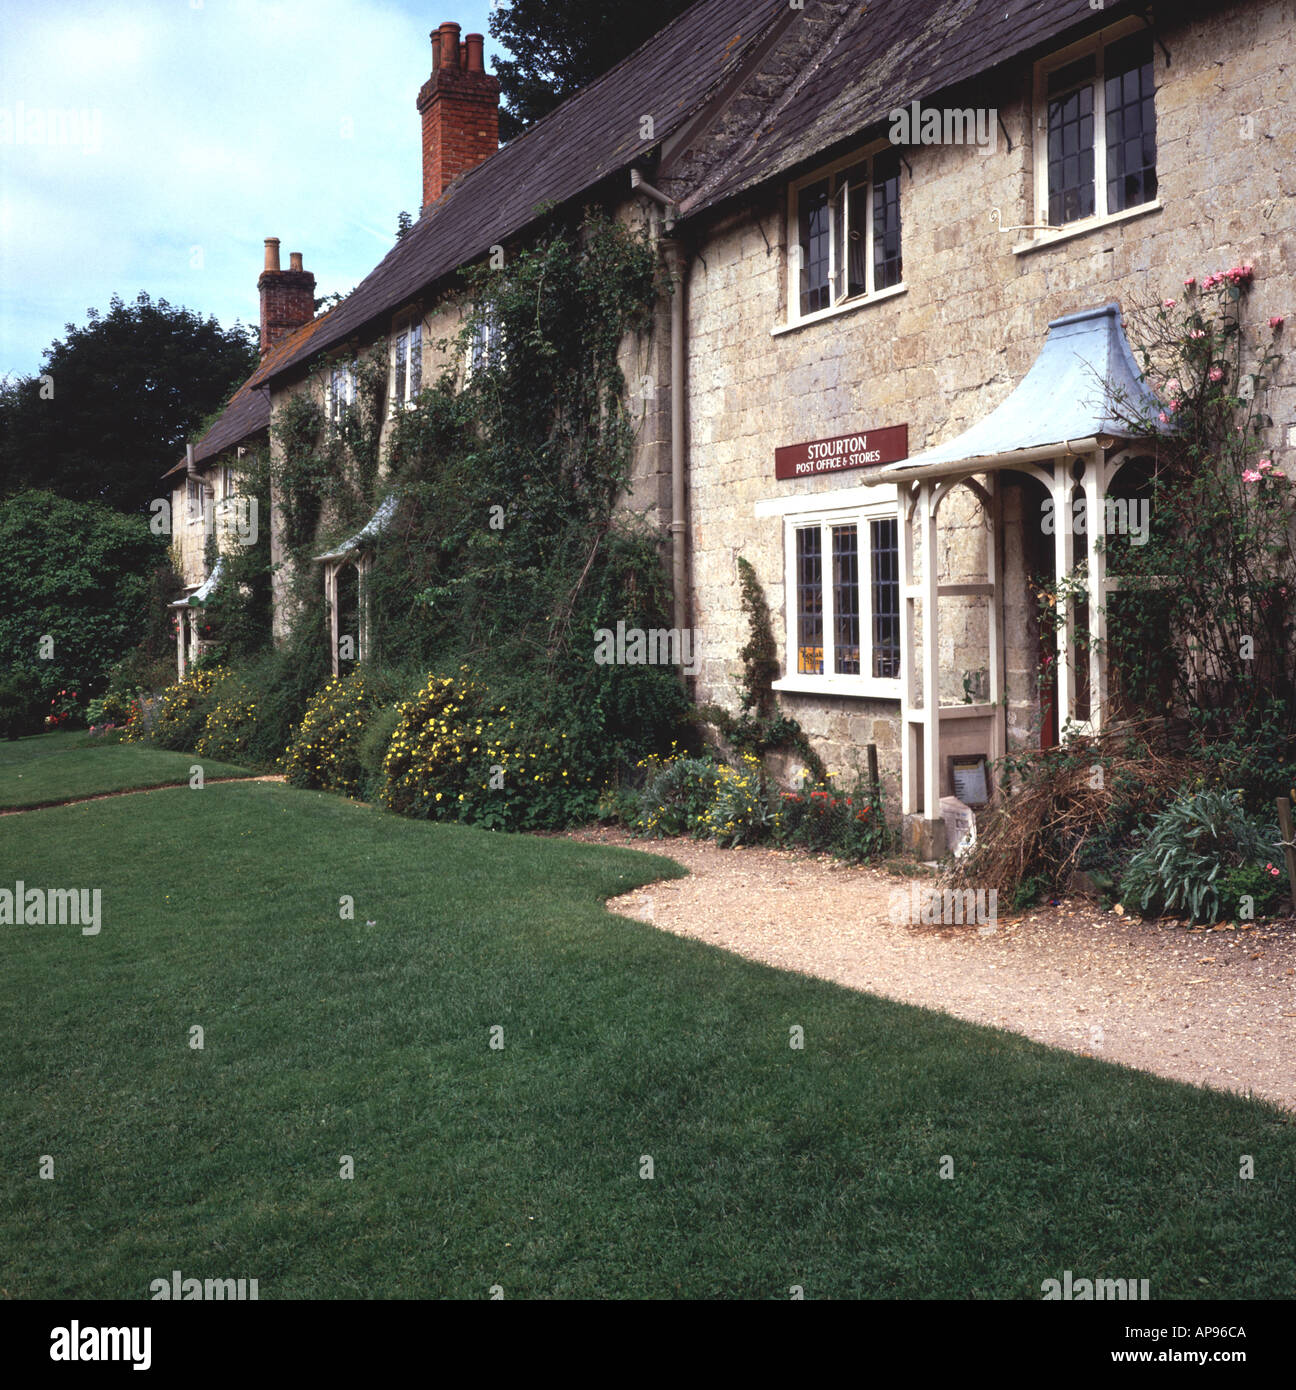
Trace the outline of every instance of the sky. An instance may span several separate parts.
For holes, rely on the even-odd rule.
[[[279,236],[284,269],[291,251],[301,251],[321,295],[349,291],[391,248],[400,211],[417,215],[421,199],[421,136],[415,96],[431,71],[430,33],[444,19],[485,35],[488,71],[501,46],[488,36],[492,0],[102,0],[52,0],[42,8],[8,2],[0,50],[0,376],[38,372],[43,350],[92,307],[105,311],[114,292],[129,302],[141,290],[222,322],[258,323],[257,279],[263,264],[265,237]]]

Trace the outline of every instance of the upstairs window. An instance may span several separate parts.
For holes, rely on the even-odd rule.
[[[196,477],[191,475],[186,478],[186,513],[188,522],[192,525],[203,522],[206,511],[206,489],[202,481]]]
[[[328,392],[328,417],[334,429],[341,429],[355,403],[356,377],[355,366],[351,365],[335,365],[331,371]]]
[[[420,321],[415,321],[397,330],[393,342],[393,383],[392,398],[394,409],[415,404],[421,388],[422,368],[422,326]]]
[[[1039,218],[1050,226],[1060,227],[1092,217],[1105,217],[1153,203],[1157,196],[1155,86],[1152,37],[1141,30],[1106,42],[1099,39],[1039,65],[1037,87],[1041,138],[1037,143],[1037,177],[1041,191]]]
[[[895,150],[885,149],[869,159],[851,161],[794,184],[791,193],[791,219],[796,230],[789,290],[789,321],[794,321],[901,284],[902,274],[899,159]]]
[[[502,346],[502,336],[497,313],[493,304],[488,304],[481,312],[472,331],[469,348],[468,373],[470,377],[486,368],[498,366],[501,360]]]

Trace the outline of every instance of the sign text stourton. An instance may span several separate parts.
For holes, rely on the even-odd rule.
[[[907,423],[853,434],[782,447],[775,450],[776,479],[785,480],[899,461],[908,457]]]

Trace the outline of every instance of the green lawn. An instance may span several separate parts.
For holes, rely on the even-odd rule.
[[[1296,1284],[1296,1130],[1281,1111],[1171,1083],[755,964],[605,913],[605,897],[676,870],[661,859],[583,844],[405,822],[368,807],[268,783],[232,783],[51,809],[0,819],[0,883],[103,889],[103,930],[9,926],[0,1009],[0,1297],[144,1297],[156,1277],[258,1278],[261,1298],[485,1297],[495,1284],[509,1297],[787,1297],[795,1284],[809,1297],[1036,1298],[1050,1276],[1149,1278],[1153,1297],[1289,1297]],[[1254,1155],[1256,1179],[1238,1181],[1241,1154]],[[805,1028],[805,1050],[789,1048],[791,1026]],[[53,1180],[37,1177],[42,1154],[54,1157]],[[353,1156],[355,1178],[339,1178],[340,1156]],[[342,896],[354,898],[355,920],[339,919]],[[203,1050],[188,1046],[193,1024],[205,1030]],[[503,1050],[489,1048],[491,1026],[503,1026]]]
[[[71,799],[110,792],[189,783],[193,765],[202,765],[204,779],[249,775],[245,769],[183,753],[170,752],[153,746],[112,743],[83,732],[62,732],[9,741],[0,740],[0,809],[51,805]]]

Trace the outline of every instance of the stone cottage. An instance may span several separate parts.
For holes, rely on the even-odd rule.
[[[1102,726],[1110,675],[1100,644],[1077,663],[1071,638],[1079,622],[1101,639],[1108,584],[1101,526],[1050,525],[1066,515],[1134,517],[1151,445],[1135,440],[1115,402],[1154,409],[1126,337],[1131,309],[1176,292],[1183,278],[1245,261],[1255,267],[1254,312],[1262,318],[1290,311],[1296,258],[1296,118],[1292,105],[1296,7],[1288,0],[1140,5],[1073,0],[701,1],[628,58],[509,145],[496,149],[498,85],[484,70],[482,39],[445,22],[433,34],[432,73],[416,100],[423,131],[423,209],[413,227],[343,303],[318,320],[308,313],[300,257],[285,273],[270,242],[262,281],[263,363],[176,477],[176,491],[222,487],[220,469],[296,392],[313,391],[336,414],[354,391],[345,362],[376,345],[388,355],[393,413],[444,365],[435,348],[462,320],[455,273],[535,234],[546,206],[599,203],[652,232],[672,282],[650,331],[623,349],[628,380],[645,383],[630,504],[659,526],[672,575],[676,627],[695,629],[702,654],[695,697],[733,707],[744,628],[736,561],[751,561],[768,597],[783,658],[777,696],[834,770],[848,773],[875,744],[913,845],[929,855],[944,848],[941,798],[990,796],[986,765],[1002,752]],[[1271,454],[1280,468],[1296,453],[1296,384],[1286,367],[1270,393]],[[1085,561],[1089,596],[1060,604],[1057,636],[1041,636],[1035,578],[1064,577]],[[332,584],[382,537],[378,517],[353,544],[320,557],[321,583]],[[211,577],[190,566],[195,595]]]

